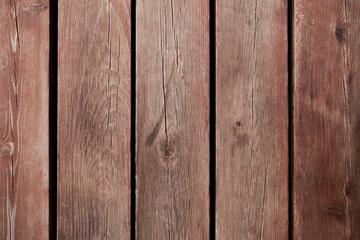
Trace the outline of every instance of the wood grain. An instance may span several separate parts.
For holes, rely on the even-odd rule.
[[[48,239],[49,235],[48,229],[49,209],[48,199],[49,179],[49,168],[48,161],[49,157],[48,142],[49,138],[48,109],[49,93],[48,74],[49,50],[49,16],[48,1],[11,0],[9,1],[0,1],[0,133],[0,239],[8,240],[15,239]]]
[[[224,0],[216,2],[216,239],[288,239],[288,118],[287,21],[287,2],[282,0],[256,1],[240,1]]]
[[[359,176],[360,166],[359,162],[360,152],[359,123],[360,83],[358,74],[360,69],[359,23],[360,13],[360,1],[325,0],[315,1],[295,0],[294,37],[294,183],[294,239],[360,239],[359,194],[360,183]]]
[[[93,1],[83,0],[75,1],[59,0],[59,34],[58,47],[59,53],[58,76],[58,228],[57,239],[130,239],[130,111],[131,105],[130,88],[130,0],[97,0]]]
[[[209,78],[209,1],[205,0],[181,1],[177,0],[167,1],[152,1],[138,0],[136,8],[136,147],[136,239],[209,239]]]

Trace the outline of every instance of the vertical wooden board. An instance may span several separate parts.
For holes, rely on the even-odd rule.
[[[74,1],[60,0],[59,2],[58,77],[58,230],[57,234],[59,239],[130,239],[130,233],[130,107],[131,103],[130,54],[130,0],[98,0],[92,1],[84,0]]]
[[[12,0],[8,1],[0,1],[0,133],[0,239],[48,239],[49,206],[48,202],[49,178],[48,173],[49,147],[48,142],[49,138],[48,109],[49,96],[48,73],[49,51],[49,14],[48,1],[36,2],[25,0]]]
[[[216,4],[216,239],[288,239],[288,119],[287,22],[287,2],[283,0],[255,1],[246,1],[218,0]]]
[[[314,1],[295,0],[294,37],[294,204],[294,239],[360,239],[359,218],[359,193],[360,183],[359,176],[360,166],[359,162],[360,152],[359,123],[360,83],[358,73],[360,69],[359,42],[359,31],[360,5],[359,1],[327,0]]]
[[[209,1],[205,0],[181,1],[177,0],[167,1],[163,0],[157,1],[138,0],[136,8],[136,110],[136,189],[136,239],[209,239],[209,78]]]

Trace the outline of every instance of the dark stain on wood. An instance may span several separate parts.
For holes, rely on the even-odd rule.
[[[157,122],[151,133],[149,135],[146,140],[146,146],[151,147],[153,143],[158,135],[164,118],[164,114],[162,114],[160,118]]]

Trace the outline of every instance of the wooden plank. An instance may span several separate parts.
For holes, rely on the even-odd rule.
[[[136,239],[208,239],[209,235],[209,84],[209,1],[205,0],[181,1],[176,0],[168,1],[149,1],[141,0],[137,2],[136,17],[136,128],[136,185],[137,189],[136,204]]]
[[[130,116],[131,100],[130,93],[131,89],[130,68],[130,0],[96,0],[92,1],[84,0],[73,1],[59,0],[59,39],[58,45],[59,53],[58,76],[58,231],[58,239],[130,239]]]
[[[216,239],[288,239],[288,136],[287,29],[287,2],[282,0],[256,1],[246,1],[218,0],[216,4]]]
[[[294,154],[294,239],[360,239],[359,197],[360,180],[358,174],[360,170],[359,157],[360,152],[359,123],[360,84],[358,73],[360,69],[359,42],[359,31],[360,1],[324,0],[315,1],[295,0],[294,39]]]
[[[49,90],[48,81],[49,41],[49,14],[48,1],[35,3],[27,0],[0,1],[0,139],[0,239],[48,239],[49,235],[48,229],[49,209],[48,199],[49,181],[49,153],[48,94]]]

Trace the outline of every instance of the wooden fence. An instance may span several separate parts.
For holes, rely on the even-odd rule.
[[[360,70],[360,1],[356,0],[216,0],[0,0],[0,240],[39,239],[247,239],[360,239],[360,82],[357,78]]]

